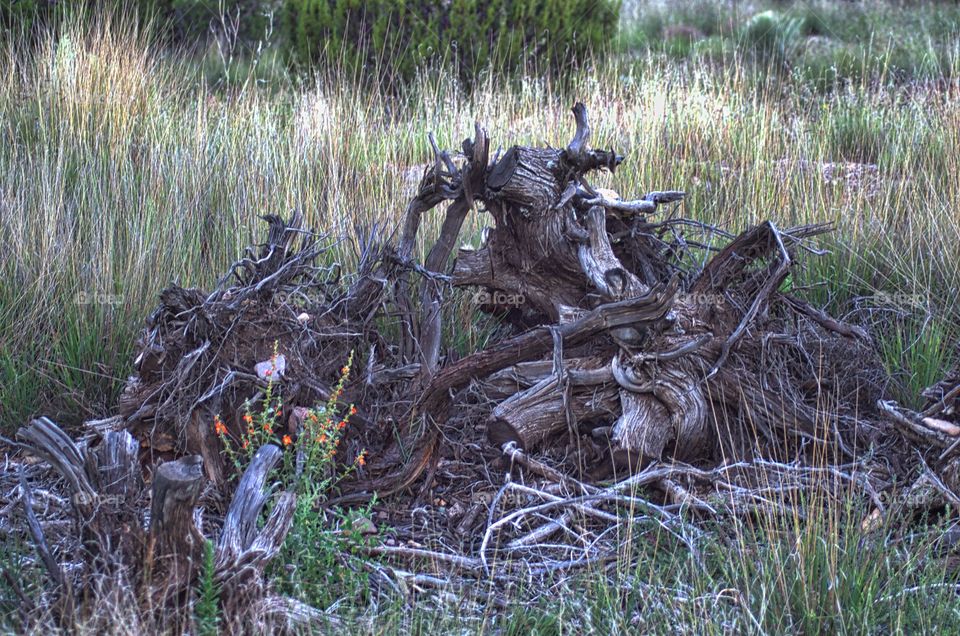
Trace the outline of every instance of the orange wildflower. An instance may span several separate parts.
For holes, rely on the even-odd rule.
[[[244,439],[242,443],[242,447],[245,451],[247,449],[249,445],[249,441],[248,439]]]
[[[290,435],[284,435],[282,439],[283,445],[288,446],[292,444],[292,439]]]
[[[351,405],[349,413],[351,416],[356,414],[357,412],[357,410],[355,406]]]
[[[252,424],[253,420],[253,418],[251,414],[250,413],[246,413],[243,417],[244,422],[248,424]]]
[[[361,466],[361,467],[365,465],[365,459],[366,451],[364,450],[359,453],[356,459],[356,461],[357,465]]]
[[[317,437],[317,442],[321,444],[325,443],[327,440],[327,436],[326,434],[322,434]]]
[[[264,429],[267,434],[272,434],[273,431],[272,426],[268,421],[264,425]]]
[[[214,429],[216,434],[221,436],[225,435],[227,430],[225,426],[217,414],[214,418]]]

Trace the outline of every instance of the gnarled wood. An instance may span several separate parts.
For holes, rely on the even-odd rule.
[[[53,421],[43,417],[17,431],[26,448],[49,461],[70,485],[72,505],[83,550],[83,560],[71,575],[80,577],[81,585],[115,599],[139,590],[149,612],[184,606],[201,566],[202,549],[205,539],[195,522],[195,509],[205,481],[202,457],[190,456],[164,463],[154,470],[147,537],[142,534],[146,499],[140,472],[137,441],[127,432],[107,432],[95,447],[79,447]],[[269,444],[258,451],[241,478],[222,527],[215,557],[215,578],[221,590],[221,604],[230,611],[230,629],[238,634],[265,617],[258,612],[270,613],[270,624],[287,623],[287,618],[275,615],[280,607],[296,610],[289,620],[298,625],[330,625],[321,612],[270,594],[263,577],[265,568],[277,554],[291,527],[297,497],[291,492],[281,492],[264,523],[260,522],[269,493],[265,482],[282,454],[279,448]],[[60,588],[62,620],[72,621],[73,586],[45,542],[39,524],[30,523],[43,561]],[[178,615],[176,619],[185,630],[190,616]],[[30,490],[27,486],[23,495],[29,504]]]
[[[532,451],[538,449],[554,435],[571,427],[575,427],[578,422],[599,417],[609,417],[618,411],[616,390],[612,387],[600,388],[589,391],[566,391],[560,378],[555,375],[551,375],[531,387],[517,393],[500,403],[491,414],[488,428],[490,441],[498,446],[511,441],[517,442],[524,450]]]

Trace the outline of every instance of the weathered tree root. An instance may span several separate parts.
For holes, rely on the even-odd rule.
[[[449,392],[485,377],[495,404],[487,426],[495,446],[511,440],[530,452],[546,448],[582,421],[607,420],[615,463],[635,467],[663,458],[695,460],[716,456],[717,448],[738,446],[719,438],[714,420],[735,418],[733,399],[746,402],[765,428],[790,431],[792,437],[817,438],[815,405],[780,399],[770,386],[795,377],[783,378],[784,369],[762,369],[756,362],[734,374],[723,372],[732,354],[770,341],[769,336],[792,337],[780,331],[791,322],[808,321],[831,337],[864,337],[862,331],[843,324],[778,291],[791,270],[796,248],[830,228],[811,225],[782,231],[769,221],[750,229],[729,243],[701,271],[687,272],[681,284],[669,244],[660,239],[645,218],[661,205],[682,200],[683,192],[653,192],[636,201],[625,201],[592,188],[584,176],[592,169],[615,169],[623,159],[611,152],[590,150],[586,109],[579,103],[574,110],[578,130],[564,150],[514,147],[488,167],[480,180],[475,157],[466,166],[472,176],[469,197],[483,205],[495,222],[479,249],[460,249],[451,280],[455,287],[483,287],[486,298],[524,299],[517,307],[482,306],[486,311],[504,312],[519,325],[539,326],[438,370],[413,408],[413,414],[441,424],[450,416]],[[592,323],[597,314],[631,300],[658,297],[648,311]],[[467,197],[454,167],[443,174],[454,174],[444,192],[458,215]],[[419,456],[404,480],[430,464]],[[479,127],[475,146],[490,144]],[[542,359],[551,350],[553,362]],[[818,382],[813,373],[803,380]],[[390,487],[382,480],[372,486]],[[843,438],[857,434],[846,429]]]
[[[58,594],[57,611],[67,620],[75,607],[75,584],[99,575],[151,612],[182,606],[195,579],[203,537],[192,515],[201,485],[211,484],[229,505],[216,550],[216,578],[235,619],[330,627],[327,614],[272,594],[262,575],[290,529],[295,496],[281,492],[262,526],[268,474],[282,452],[270,444],[260,450],[232,494],[213,415],[220,414],[230,436],[241,434],[244,404],[263,395],[267,382],[255,370],[278,347],[286,362],[275,386],[289,415],[284,433],[298,434],[297,411],[327,401],[349,351],[362,360],[342,399],[360,409],[347,431],[342,456],[372,450],[370,463],[342,486],[339,504],[415,491],[414,503],[427,498],[450,457],[481,459],[468,490],[488,488],[490,500],[468,502],[450,522],[459,538],[475,537],[476,557],[405,546],[382,546],[370,552],[383,556],[435,560],[478,576],[497,576],[513,568],[540,575],[615,559],[625,524],[653,524],[696,553],[700,530],[690,521],[704,515],[802,515],[805,493],[840,500],[854,492],[884,515],[894,481],[906,479],[918,502],[960,506],[960,384],[955,373],[927,391],[928,405],[917,413],[882,399],[883,371],[863,329],[838,321],[783,289],[809,239],[830,230],[821,224],[782,229],[769,220],[735,235],[684,218],[648,219],[684,197],[680,191],[654,191],[632,201],[588,183],[591,170],[615,170],[624,157],[591,147],[586,108],[576,105],[574,139],[563,149],[514,146],[491,160],[489,135],[479,125],[458,156],[437,148],[406,213],[396,245],[379,241],[376,227],[358,233],[362,256],[357,274],[345,277],[337,266],[319,267],[325,247],[297,213],[288,221],[269,215],[266,242],[248,250],[211,292],[172,286],[164,291],[140,341],[141,352],[115,417],[90,424],[93,446],[76,445],[49,420],[38,420],[19,433],[27,447],[50,462],[69,484],[82,547],[80,578],[68,577],[28,511],[26,522]],[[487,347],[459,358],[444,351],[441,326],[454,288],[473,291],[477,314],[499,318],[501,327]],[[493,219],[481,246],[453,251],[467,216],[477,206]],[[439,236],[420,265],[414,253],[425,215],[447,201]],[[388,585],[438,586],[448,579],[374,567]],[[154,472],[148,532],[138,455]],[[462,454],[470,431],[479,425],[486,440],[470,437],[471,455]],[[21,500],[30,509],[31,489],[23,479]]]

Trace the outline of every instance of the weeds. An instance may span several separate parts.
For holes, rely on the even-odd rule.
[[[296,431],[286,424],[292,414],[285,411],[276,380],[279,375],[279,352],[276,347],[266,370],[267,386],[258,404],[247,404],[242,420],[245,427],[238,440],[233,440],[219,415],[214,417],[214,428],[238,477],[261,445],[276,443],[285,451],[275,477],[286,490],[296,493],[297,499],[292,528],[277,561],[279,565],[273,575],[281,591],[314,606],[326,607],[344,594],[354,597],[364,592],[364,583],[357,571],[359,562],[350,556],[356,547],[375,543],[377,533],[370,518],[375,499],[359,510],[325,509],[325,503],[338,482],[366,464],[366,451],[362,451],[345,463],[336,461],[342,438],[356,408],[351,405],[341,409],[339,402],[351,371],[353,357],[351,353],[326,403],[301,413]]]
[[[219,603],[220,593],[218,584],[214,578],[215,572],[215,548],[212,541],[208,540],[204,542],[203,559],[203,564],[200,570],[200,579],[197,586],[197,598],[194,608],[194,618],[197,634],[201,636],[214,636],[219,633],[219,626],[221,622]]]

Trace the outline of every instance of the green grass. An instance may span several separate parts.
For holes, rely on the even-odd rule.
[[[675,2],[638,1],[627,2],[619,43],[620,49],[634,55],[647,52],[678,60],[702,62],[724,62],[738,55],[769,71],[795,73],[820,90],[829,90],[838,84],[896,80],[927,80],[947,75],[955,77],[960,49],[957,44],[960,33],[960,8],[949,3],[902,3],[873,0],[851,3],[823,0],[785,3],[769,0],[747,3],[724,3],[707,0],[679,0]]]
[[[939,539],[947,526],[943,520],[926,520],[905,531],[889,523],[867,534],[859,527],[868,510],[807,501],[809,518],[763,516],[709,526],[697,543],[696,555],[654,525],[624,535],[618,558],[607,566],[518,583],[508,588],[498,583],[477,581],[465,588],[450,588],[447,595],[409,590],[409,597],[385,589],[356,597],[349,587],[326,586],[328,592],[339,588],[338,613],[352,632],[384,634],[404,633],[427,634],[456,629],[457,633],[552,634],[690,634],[783,634],[948,633],[960,628],[960,603],[956,598],[960,577],[948,560],[949,552]],[[506,602],[501,611],[491,609],[496,598]],[[365,581],[368,573],[360,572],[353,581]]]
[[[204,636],[214,636],[219,633],[219,626],[222,621],[220,616],[219,601],[220,590],[219,585],[215,579],[216,570],[215,565],[215,545],[209,538],[203,545],[203,562],[197,587],[197,598],[193,610],[197,634]]]

